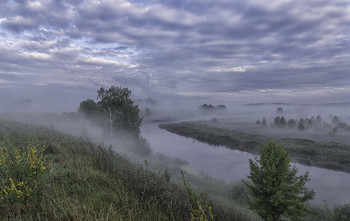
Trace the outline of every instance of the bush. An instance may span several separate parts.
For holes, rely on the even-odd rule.
[[[45,146],[33,145],[30,142],[27,147],[18,147],[10,150],[5,147],[0,147],[0,208],[5,211],[13,205],[23,205],[33,201],[38,202],[37,195],[36,193],[42,177],[47,172],[47,161],[45,153]]]

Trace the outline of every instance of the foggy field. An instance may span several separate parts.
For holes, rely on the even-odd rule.
[[[262,145],[270,141],[275,141],[284,145],[290,153],[290,155],[293,161],[310,166],[314,166],[342,171],[350,172],[350,145],[331,142],[317,142],[309,139],[293,138],[290,135],[286,137],[277,136],[272,133],[268,136],[259,134],[268,134],[268,132],[257,132],[253,135],[253,130],[248,128],[242,129],[250,132],[243,132],[233,123],[229,124],[225,123],[213,123],[209,121],[196,121],[194,122],[184,122],[173,124],[161,124],[160,127],[183,136],[189,137],[214,145],[225,146],[229,148],[244,151],[255,154],[258,154]],[[267,128],[261,127],[259,128],[252,128],[256,130],[268,130]]]

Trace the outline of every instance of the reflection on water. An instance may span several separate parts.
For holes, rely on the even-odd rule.
[[[159,128],[157,124],[144,124],[141,129],[142,134],[150,143],[154,151],[161,153],[174,158],[180,158],[189,162],[190,167],[196,170],[201,171],[215,178],[223,180],[227,182],[235,182],[245,178],[249,172],[249,166],[248,159],[254,159],[255,155],[244,152],[234,150],[230,150],[224,147],[214,147],[205,143],[199,142],[190,138],[183,137]],[[309,176],[311,180],[307,185],[316,191],[315,199],[311,202],[318,205],[323,205],[325,199],[329,206],[339,204],[350,203],[350,174],[312,167],[296,164],[292,164],[298,167],[300,173],[304,173],[309,170]]]

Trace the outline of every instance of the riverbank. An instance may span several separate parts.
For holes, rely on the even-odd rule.
[[[236,129],[221,128],[207,121],[194,121],[190,122],[185,122],[169,124],[162,124],[158,126],[169,131],[183,136],[188,137],[216,146],[224,146],[230,149],[234,149],[251,153],[258,154],[262,145],[270,141],[284,144],[285,148],[289,150],[292,161],[309,166],[313,166],[346,172],[350,173],[350,145],[331,142],[318,142],[306,139],[288,138],[266,136],[243,132]]]
[[[9,220],[111,220],[190,220],[191,210],[193,203],[183,185],[179,185],[171,181],[171,176],[168,172],[161,173],[148,168],[148,163],[145,165],[136,163],[124,156],[114,151],[112,146],[106,146],[102,143],[94,144],[88,140],[76,137],[43,127],[19,123],[11,121],[0,120],[0,180],[5,181],[0,184],[0,220]],[[212,206],[214,217],[220,220],[250,220],[248,216],[231,209],[215,203],[208,199],[208,205]],[[33,170],[32,162],[40,164],[40,176],[28,175],[24,169],[28,170],[32,175],[37,173]],[[185,176],[187,180],[193,179],[186,172]],[[29,162],[28,167],[23,167],[23,162]],[[25,174],[19,177],[18,172]]]

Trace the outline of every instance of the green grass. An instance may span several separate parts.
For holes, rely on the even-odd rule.
[[[227,129],[216,127],[205,122],[180,122],[182,123],[168,124],[162,124],[160,127],[174,133],[184,136],[189,137],[214,145],[221,145],[231,149],[235,149],[255,154],[259,154],[260,149],[262,145],[270,141],[274,141],[277,143],[282,143],[289,152],[292,161],[307,165],[337,170],[346,172],[350,172],[350,145],[336,143],[332,142],[326,143],[304,139],[284,138],[272,137],[242,132],[237,130]]]
[[[107,147],[102,144],[94,144],[88,141],[45,128],[1,120],[0,125],[0,146],[10,150],[20,146],[26,147],[31,142],[46,147],[44,153],[47,158],[47,169],[38,180],[38,184],[34,194],[26,201],[0,201],[0,220],[6,220],[140,220],[189,220],[193,205],[184,186],[169,181],[169,174],[159,173],[140,164],[136,163],[124,156],[113,151],[111,147]],[[211,200],[202,194],[200,197],[211,206],[215,220],[252,220],[248,217],[254,217],[246,210],[238,210],[230,206],[224,206]],[[199,179],[186,174],[189,180],[196,180],[200,183]],[[195,193],[199,193],[194,184]],[[246,215],[239,211],[247,211]],[[21,176],[16,178],[20,180]]]

